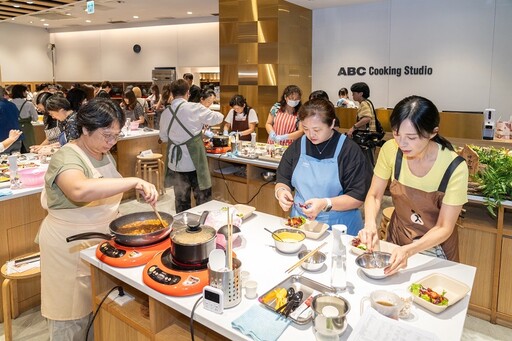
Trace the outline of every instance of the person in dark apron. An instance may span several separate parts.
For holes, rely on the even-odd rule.
[[[258,118],[255,110],[248,106],[245,98],[241,95],[237,94],[231,98],[229,104],[232,109],[228,113],[224,122],[225,122],[224,131],[231,131],[233,133],[238,133],[240,137],[240,140],[247,141],[251,141],[251,133],[254,132],[258,122]]]
[[[392,274],[407,266],[407,258],[417,253],[422,253],[458,262],[458,237],[455,225],[463,206],[467,201],[468,168],[463,158],[456,154],[452,145],[438,134],[440,118],[437,108],[430,100],[417,96],[410,96],[399,102],[395,107],[390,118],[394,139],[386,142],[380,151],[371,186],[365,201],[365,228],[359,232],[360,239],[372,250],[376,247],[378,240],[376,219],[379,213],[380,204],[390,178],[391,182],[389,187],[395,208],[389,224],[387,240],[401,246],[393,250],[389,267],[385,269],[385,274]]]
[[[28,89],[26,85],[18,84],[13,86],[12,91],[12,102],[15,104],[19,111],[18,119],[20,127],[24,135],[21,152],[24,153],[29,152],[31,146],[36,145],[35,136],[35,131],[33,126],[31,122],[33,121],[37,122],[38,116],[36,109],[32,102],[26,99]]]
[[[316,220],[330,225],[343,224],[347,226],[349,234],[356,235],[363,225],[359,209],[362,205],[371,181],[371,169],[358,145],[334,129],[335,113],[334,105],[323,99],[313,99],[303,104],[298,114],[306,135],[293,142],[284,153],[277,170],[277,180],[275,188],[275,196],[284,212],[291,210],[291,216],[304,216],[311,220]]]

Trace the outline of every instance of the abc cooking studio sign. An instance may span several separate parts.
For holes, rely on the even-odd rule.
[[[433,75],[433,68],[424,65],[420,67],[409,66],[405,66],[402,71],[402,67],[393,67],[389,66],[385,67],[377,67],[371,66],[367,68],[363,66],[353,67],[355,66],[340,67],[337,76],[363,76],[367,75],[374,76],[392,76],[401,77],[403,73],[404,76],[413,75]]]

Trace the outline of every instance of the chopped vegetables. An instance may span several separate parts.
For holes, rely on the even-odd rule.
[[[440,294],[436,292],[430,288],[426,288],[422,285],[418,283],[413,283],[410,287],[410,291],[415,295],[427,301],[436,305],[444,306],[448,306],[448,299],[443,295],[447,294],[445,290]]]
[[[351,245],[354,247],[361,249],[361,250],[366,251],[367,249],[367,248],[366,244],[361,243],[361,241],[360,239],[356,237],[357,238],[352,239]]]

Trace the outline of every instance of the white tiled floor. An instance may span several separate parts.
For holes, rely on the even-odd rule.
[[[49,339],[46,323],[40,313],[39,306],[22,314],[18,318],[13,321],[13,339],[16,341],[45,341]],[[467,315],[461,341],[492,341],[496,340],[503,341],[508,341],[512,340],[512,329],[490,323],[481,319]],[[175,214],[174,205],[174,195],[172,189],[167,189],[166,193],[158,202],[157,207],[159,211]],[[138,202],[132,199],[131,201],[123,202],[120,208],[121,214],[151,210],[148,204]],[[4,335],[3,324],[0,324],[0,341],[5,341]]]

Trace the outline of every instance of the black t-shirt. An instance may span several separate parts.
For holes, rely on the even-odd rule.
[[[189,102],[193,102],[198,103],[200,102],[200,98],[201,88],[194,84],[190,87],[189,94],[190,92],[190,95],[188,101]]]
[[[359,146],[350,139],[346,138],[338,157],[338,161],[339,179],[345,194],[355,199],[364,201],[370,186],[373,171],[371,167]],[[277,170],[277,182],[285,184],[293,189],[291,182],[292,175],[300,157],[301,143],[301,138],[293,142],[284,153]],[[333,157],[339,140],[342,135],[335,130],[330,142],[326,141],[315,146],[310,140],[306,138],[306,154],[320,160]]]

